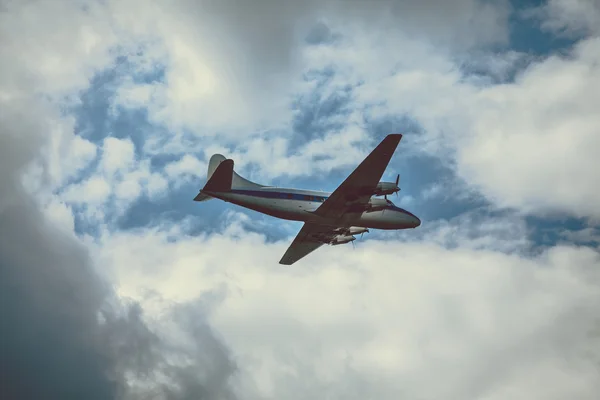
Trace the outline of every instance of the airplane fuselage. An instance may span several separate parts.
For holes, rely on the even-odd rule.
[[[370,207],[345,213],[341,218],[335,220],[324,218],[312,213],[332,194],[327,192],[296,189],[291,189],[272,187],[263,187],[250,189],[234,189],[224,192],[206,192],[211,196],[236,205],[282,219],[348,227],[355,226],[378,229],[391,230],[414,228],[420,225],[420,220],[413,214],[394,205],[391,201],[373,197],[370,202]]]

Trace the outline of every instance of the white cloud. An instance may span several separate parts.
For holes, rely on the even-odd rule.
[[[207,163],[202,162],[192,155],[186,154],[180,160],[167,164],[164,168],[165,173],[171,180],[175,180],[177,184],[181,184],[187,179],[196,179],[206,176],[207,167]]]
[[[167,193],[169,182],[166,178],[175,179],[175,177],[152,171],[149,159],[136,159],[134,143],[129,138],[121,139],[109,137],[103,141],[101,156],[97,166],[84,181],[74,184],[63,185],[59,192],[59,197],[70,204],[87,206],[79,210],[89,221],[103,222],[107,214],[100,208],[110,207],[112,211],[108,214],[111,218],[122,216],[138,198],[144,195],[152,200],[156,200]],[[182,164],[183,170],[175,172],[184,173],[191,166],[186,162]]]
[[[120,139],[112,137],[107,137],[103,143],[103,150],[101,166],[105,174],[110,175],[117,173],[125,173],[132,169],[135,161],[135,150],[133,142],[128,138],[124,139]]]
[[[143,101],[151,99],[147,106],[154,121],[166,124],[174,135],[184,129],[190,130],[199,137],[239,137],[242,130],[246,133],[265,128],[286,128],[290,117],[289,96],[298,82],[299,75],[307,65],[303,49],[304,39],[318,21],[348,26],[348,31],[370,30],[376,24],[391,41],[413,36],[420,43],[428,43],[454,50],[507,42],[509,5],[506,1],[484,4],[474,0],[462,0],[449,5],[442,1],[418,2],[386,1],[365,5],[358,2],[332,0],[325,2],[262,1],[248,6],[235,1],[189,3],[182,1],[172,3],[166,13],[159,4],[144,2],[140,8],[137,2],[112,2],[111,9],[119,25],[141,38],[153,38],[146,42],[150,60],[162,60],[165,71],[165,82],[131,84],[118,91],[117,104],[136,107],[144,105]],[[373,64],[368,57],[357,57],[357,62]],[[415,55],[406,54],[407,61]],[[361,35],[352,35],[355,40]]]
[[[519,78],[515,84],[492,87],[481,92],[466,104],[472,114],[471,136],[457,142],[457,170],[466,181],[481,188],[485,195],[502,206],[512,206],[534,213],[549,211],[564,211],[579,217],[598,217],[598,206],[600,195],[594,188],[600,184],[600,177],[595,149],[600,148],[599,118],[593,106],[600,101],[600,70],[597,56],[600,52],[600,40],[596,38],[580,43],[571,59],[550,58],[528,68]]]
[[[137,83],[139,84],[134,83],[130,80],[126,80],[117,88],[116,95],[118,101],[116,105],[120,105],[129,108],[140,108],[152,101],[155,101],[155,97],[161,89],[160,86],[151,84]]]
[[[600,38],[593,37],[580,41],[569,57],[551,56],[529,65],[518,74],[515,82],[495,85],[465,79],[458,65],[438,53],[423,52],[418,62],[397,68],[395,72],[386,76],[381,72],[387,64],[389,72],[399,58],[407,58],[405,53],[392,53],[401,44],[391,40],[370,44],[377,35],[362,31],[361,41],[343,51],[352,56],[340,57],[341,48],[322,48],[318,50],[320,64],[338,65],[338,71],[352,71],[343,75],[350,84],[360,79],[364,83],[353,92],[358,105],[371,105],[366,114],[372,118],[402,115],[409,116],[422,126],[424,133],[417,141],[419,146],[441,158],[458,173],[458,177],[500,207],[514,207],[529,213],[565,212],[578,217],[598,217],[599,192],[595,188],[600,184],[595,151],[600,145],[597,128],[600,124],[594,105],[598,103],[600,72],[598,61]],[[349,63],[358,58],[384,60],[374,67],[367,63]]]
[[[70,203],[77,204],[88,204],[97,206],[101,205],[107,201],[111,193],[111,184],[104,178],[98,175],[94,175],[82,182],[77,184],[69,185],[61,196],[61,198]]]
[[[17,96],[21,95],[24,89],[40,94],[57,98],[70,94],[88,85],[90,79],[98,69],[110,64],[114,59],[108,50],[118,42],[105,9],[100,3],[89,2],[84,8],[81,4],[64,1],[50,2],[32,1],[27,3],[17,2],[3,3],[3,11],[0,15],[1,42],[0,49],[1,58],[11,62],[3,62],[1,70],[4,77],[9,76],[13,78],[4,82],[0,91],[6,95]]]
[[[117,198],[132,201],[139,197],[142,191],[142,189],[140,185],[137,181],[133,180],[127,180],[119,183],[116,188],[115,193]]]
[[[439,245],[446,248],[452,248],[459,247],[477,250],[484,249],[492,250],[509,254],[527,254],[532,245],[531,241],[528,237],[528,227],[524,220],[518,214],[505,212],[492,217],[494,210],[482,208],[468,211],[448,220],[443,219],[425,222],[419,230],[413,231],[386,232],[384,237],[395,238],[402,240],[415,240],[415,238]]]
[[[48,220],[48,224],[54,228],[58,228],[69,234],[73,234],[75,231],[75,222],[71,208],[67,204],[55,198],[50,203],[45,206],[44,213],[45,216]]]
[[[49,134],[49,146],[45,150],[45,172],[48,176],[48,182],[53,188],[63,186],[70,179],[79,177],[83,169],[93,161],[97,154],[97,146],[88,140],[74,134],[74,128],[75,122],[73,118],[64,118],[56,122],[56,126]]]
[[[296,168],[297,164],[314,165],[319,172],[347,165],[347,160],[340,163],[337,151],[346,156],[359,153],[349,144],[338,148],[309,145],[300,158],[288,159],[285,136],[291,115],[287,100],[292,90],[298,89],[300,71],[325,65],[318,60],[318,48],[313,49],[314,56],[303,49],[303,40],[317,20],[325,21],[335,29],[346,25],[347,43],[337,54],[341,59],[372,69],[380,64],[379,72],[384,75],[396,64],[421,67],[449,62],[442,57],[431,57],[433,46],[440,46],[444,54],[449,50],[506,41],[508,3],[484,4],[470,0],[464,0],[448,8],[444,2],[431,2],[425,6],[420,2],[384,2],[368,7],[352,2],[309,3],[299,6],[293,2],[259,3],[248,10],[233,2],[206,5],[202,10],[185,2],[174,3],[167,12],[157,3],[117,2],[72,11],[87,25],[77,19],[67,25],[81,41],[81,49],[87,61],[78,69],[84,78],[76,76],[80,86],[95,68],[110,64],[109,49],[115,45],[139,51],[130,53],[135,73],[165,67],[165,81],[153,84],[135,83],[130,78],[118,89],[117,104],[137,107],[147,105],[153,120],[167,124],[173,136],[161,152],[178,145],[181,152],[181,128],[186,128],[199,137],[215,137],[236,138],[247,135],[253,151],[269,149],[271,145],[253,133],[261,126],[285,128],[275,137],[277,143],[272,163],[261,159],[260,168],[271,165],[265,172],[266,178],[288,173],[293,175],[313,172],[308,168]],[[369,61],[380,56],[378,51],[364,52],[382,39],[401,50],[402,56],[395,55],[387,62],[375,64]],[[373,23],[388,31],[384,37],[351,33],[369,30]],[[358,55],[346,46],[357,41],[368,42],[361,46],[363,53]],[[330,159],[308,164],[316,152],[331,155]],[[439,21],[439,10],[444,10],[444,24]],[[217,42],[203,40],[209,36],[220,38]],[[355,115],[353,124],[361,120],[360,115]],[[344,80],[337,78],[334,88]],[[364,142],[366,136],[364,130],[360,133]],[[49,87],[48,92],[55,92],[57,88]],[[72,12],[58,8],[66,15]],[[246,23],[238,24],[240,16]]]
[[[330,171],[337,168],[355,168],[358,164],[356,160],[362,160],[373,148],[376,144],[368,139],[367,130],[360,128],[352,127],[341,132],[335,132],[323,138],[317,138],[298,148],[288,148],[288,140],[281,137],[272,137],[268,135],[251,137],[238,145],[234,150],[223,152],[225,156],[234,160],[236,170],[243,175],[251,167],[257,167],[253,178],[266,182],[275,177],[282,176],[307,176]],[[357,143],[363,144],[359,149],[356,145]]]
[[[168,188],[168,181],[161,174],[157,173],[151,173],[147,179],[147,183],[145,187],[147,194],[149,198],[154,199],[164,195]]]
[[[12,151],[0,160],[1,169],[24,170],[48,135],[50,163],[40,168],[60,182],[88,165],[97,152],[95,145],[72,136],[73,120],[60,116],[59,104],[86,88],[93,73],[113,63],[113,44],[144,48],[134,69],[146,71],[165,66],[166,82],[150,86],[131,83],[118,93],[118,103],[139,106],[150,100],[149,112],[172,129],[175,143],[188,128],[198,137],[223,136],[223,140],[202,147],[217,148],[244,136],[244,146],[230,151],[239,165],[257,164],[271,177],[286,173],[301,175],[354,164],[372,148],[365,128],[361,124],[361,106],[377,104],[371,115],[410,115],[426,128],[425,148],[454,160],[458,174],[495,202],[529,211],[560,210],[579,215],[597,215],[595,160],[598,44],[596,39],[583,40],[573,58],[543,60],[524,71],[514,84],[488,87],[464,78],[451,53],[506,40],[506,5],[465,1],[458,3],[401,3],[384,18],[391,1],[380,7],[336,2],[304,9],[295,2],[265,2],[247,7],[220,1],[204,9],[183,1],[164,7],[154,2],[94,3],[86,10],[70,3],[11,3],[0,16],[0,27],[10,40],[0,41],[0,75],[1,127],[0,146]],[[236,219],[220,234],[188,237],[177,228],[104,233],[93,246],[96,265],[114,273],[120,294],[138,297],[155,317],[164,307],[148,301],[148,292],[156,291],[169,302],[188,303],[207,293],[215,296],[209,318],[239,359],[241,393],[259,398],[396,398],[400,396],[434,398],[593,398],[600,390],[594,364],[584,354],[597,354],[598,340],[589,336],[597,326],[599,252],[587,247],[555,246],[540,254],[529,254],[524,222],[513,217],[493,221],[464,219],[432,224],[424,238],[405,242],[387,240],[363,242],[355,252],[346,246],[321,249],[290,269],[276,264],[290,242],[266,243],[264,236],[246,231],[249,221]],[[103,144],[99,168],[76,185],[68,185],[45,205],[52,222],[73,230],[70,203],[86,206],[89,220],[102,226],[115,206],[120,214],[141,195],[158,198],[167,192],[170,179],[196,173],[203,164],[190,155],[171,165],[163,173],[151,170],[149,159],[137,159],[132,141],[107,137]],[[332,65],[337,73],[327,91],[363,81],[354,94],[355,108],[348,130],[309,143],[289,157],[285,129],[273,137],[256,131],[265,121],[274,128],[290,123],[285,96],[305,84],[297,85],[298,71]],[[317,46],[305,51],[298,45],[317,15],[346,37],[334,46]],[[515,54],[482,62],[498,76],[505,76],[521,58]],[[0,209],[13,198],[2,192]],[[310,164],[314,155],[333,157]],[[55,102],[43,104],[38,93]]]
[[[537,398],[545,395],[558,399],[574,394],[583,399],[592,399],[599,388],[593,372],[595,367],[583,354],[598,352],[592,334],[597,327],[597,314],[600,254],[590,249],[559,245],[535,256],[502,253],[503,245],[489,241],[474,249],[469,238],[458,238],[454,250],[426,241],[409,242],[365,241],[357,251],[347,247],[325,247],[310,255],[305,261],[290,268],[276,264],[290,241],[267,244],[262,235],[246,233],[235,223],[222,234],[196,237],[183,236],[178,228],[150,231],[122,232],[102,238],[97,260],[115,272],[120,294],[142,299],[150,288],[171,301],[186,302],[218,288],[221,294],[209,318],[235,354],[245,381],[254,382],[259,397],[300,399],[322,395],[351,398],[397,398],[399,392],[409,397],[436,398]],[[512,240],[489,231],[487,235],[500,241]],[[543,380],[545,385],[529,385],[530,379]],[[354,382],[361,390],[347,394]]]

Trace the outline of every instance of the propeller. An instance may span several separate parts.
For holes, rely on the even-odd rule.
[[[394,191],[394,192],[396,196],[398,196],[398,192],[400,189],[398,185],[399,185],[400,174],[398,174],[395,183],[397,189],[399,189]],[[387,202],[387,194],[386,195],[385,193],[384,198]]]

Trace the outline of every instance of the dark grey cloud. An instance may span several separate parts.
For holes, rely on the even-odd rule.
[[[0,301],[2,349],[0,353],[2,358],[1,371],[4,392],[10,398],[77,398],[100,399],[115,398],[119,382],[109,376],[113,362],[102,346],[97,316],[107,292],[90,268],[90,262],[84,249],[49,226],[33,202],[21,192],[14,196],[17,201],[4,208],[0,215]],[[19,189],[12,186],[13,193]]]
[[[307,44],[313,45],[324,44],[330,44],[335,40],[336,36],[327,25],[323,21],[319,21],[310,29],[305,39]]]
[[[68,232],[53,225],[21,184],[22,173],[43,147],[45,134],[43,109],[37,114],[27,114],[24,110],[35,108],[37,103],[31,98],[21,104],[4,102],[0,106],[0,269],[0,397],[20,399],[88,399],[136,398],[195,399],[233,399],[234,395],[229,386],[229,379],[236,370],[227,350],[203,321],[201,303],[167,307],[167,316],[156,324],[160,329],[150,326],[137,303],[127,304],[117,297],[109,283],[101,279],[84,245]],[[184,341],[164,339],[170,330],[177,331]],[[184,357],[189,360],[184,366],[173,361]]]

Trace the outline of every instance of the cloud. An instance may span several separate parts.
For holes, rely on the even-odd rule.
[[[515,84],[492,87],[481,92],[473,100],[478,99],[480,107],[474,102],[469,102],[473,116],[472,135],[457,142],[458,173],[468,181],[480,188],[486,196],[502,206],[513,206],[532,213],[553,211],[566,212],[578,217],[599,217],[597,203],[600,199],[592,188],[599,182],[595,167],[596,161],[592,149],[599,147],[597,126],[600,122],[590,105],[597,102],[598,84],[600,71],[595,60],[600,42],[597,37],[582,42],[575,48],[570,59],[552,57],[531,66],[520,76]]]
[[[87,177],[79,182],[59,186],[57,193],[60,200],[80,207],[80,213],[88,220],[96,223],[111,221],[124,215],[138,198],[144,196],[152,200],[158,199],[166,193],[169,185],[167,178],[175,178],[170,173],[172,168],[165,169],[167,176],[152,170],[151,159],[140,159],[136,157],[134,144],[130,138],[120,139],[113,137],[106,137],[103,142],[101,154],[96,165],[89,169]]]
[[[419,45],[415,42],[383,39],[375,42],[376,34],[361,31],[352,47],[319,48],[313,55],[320,65],[333,64],[340,73],[339,79],[346,80],[347,84],[360,83],[353,91],[354,106],[359,115],[375,119],[393,118],[399,115],[408,116],[419,124],[422,132],[415,145],[441,159],[465,182],[499,207],[513,207],[530,214],[565,213],[578,217],[598,218],[598,197],[596,190],[598,179],[594,150],[598,147],[597,114],[591,105],[598,102],[598,66],[597,59],[599,39],[593,36],[581,40],[566,56],[554,55],[521,65],[514,81],[500,84],[484,83],[466,76],[460,66],[439,52],[422,50],[420,56],[402,64],[392,48],[410,49]],[[366,61],[373,59],[384,60],[375,65]],[[513,63],[520,63],[519,58],[513,58]],[[507,60],[501,53],[500,58]]]
[[[176,186],[185,183],[186,180],[193,179],[197,182],[200,177],[206,178],[207,163],[202,162],[192,155],[186,154],[177,161],[167,164],[164,169],[166,174],[171,180],[176,182]]]
[[[600,231],[598,228],[589,227],[574,231],[565,231],[561,233],[564,238],[571,242],[577,243],[588,244],[595,244],[596,246],[600,245]]]
[[[105,374],[111,370],[111,361],[97,342],[98,327],[95,320],[104,292],[102,285],[96,281],[86,259],[85,250],[70,239],[65,239],[54,229],[44,226],[44,219],[29,198],[19,198],[21,203],[5,208],[1,214],[0,255],[0,272],[2,276],[2,342],[3,366],[1,372],[3,384],[3,392],[11,397],[34,397],[47,396],[64,398],[71,395],[93,398],[114,398],[118,382],[111,382]]]
[[[376,73],[383,74],[404,65],[422,68],[429,65],[450,64],[442,57],[432,55],[432,48],[446,54],[489,45],[506,43],[510,8],[507,2],[484,4],[470,0],[460,1],[449,9],[444,2],[414,2],[382,1],[366,8],[361,3],[332,0],[324,3],[262,2],[248,10],[235,2],[206,2],[199,5],[183,1],[174,3],[166,14],[159,4],[145,2],[142,8],[135,2],[113,2],[78,11],[83,17],[95,19],[86,31],[95,39],[92,46],[82,47],[98,54],[96,67],[109,65],[105,54],[126,55],[130,63],[132,76],[125,77],[117,89],[115,105],[147,109],[153,122],[165,125],[170,133],[147,139],[157,144],[157,151],[182,154],[188,147],[191,138],[197,150],[201,139],[218,136],[222,146],[238,142],[240,136],[246,137],[253,151],[273,151],[275,162],[257,164],[269,178],[283,173],[305,175],[313,170],[290,168],[291,163],[304,164],[324,152],[326,159],[313,163],[317,171],[340,167],[336,152],[358,154],[352,143],[341,148],[312,146],[303,150],[302,157],[287,160],[294,148],[287,139],[292,112],[289,107],[293,92],[303,85],[301,74],[327,64],[319,61],[319,54],[327,50],[318,45],[307,51],[305,39],[316,26],[325,26],[342,41],[337,44],[336,57],[346,62],[373,69],[376,65],[368,61],[382,56],[376,49],[401,48],[402,52],[388,55]],[[352,110],[349,117],[328,117],[346,131],[356,129],[362,119],[361,110]],[[346,78],[346,66],[336,62],[336,79],[329,88],[333,97]],[[376,23],[387,35],[367,34]],[[157,71],[161,73],[149,82],[139,78]],[[362,144],[368,140],[365,130],[358,127]],[[363,53],[357,54],[348,48],[357,44]],[[439,20],[440,9],[446,15],[442,24]],[[256,132],[265,127],[270,131],[265,135]],[[322,144],[329,145],[333,140],[326,140]]]
[[[121,398],[134,399],[157,395],[163,398],[185,398],[198,393],[210,399],[235,398],[228,381],[236,369],[227,351],[199,317],[203,299],[183,307],[166,304],[159,326],[170,326],[169,337],[146,321],[139,305],[127,303],[114,294],[111,284],[97,273],[103,268],[91,259],[88,250],[73,233],[74,223],[70,208],[51,195],[54,189],[75,176],[94,158],[97,146],[73,134],[73,120],[61,113],[77,91],[87,87],[92,70],[106,63],[104,50],[96,52],[96,43],[107,37],[93,35],[95,29],[107,27],[91,17],[98,9],[91,3],[85,12],[75,4],[17,3],[4,4],[0,18],[2,30],[11,30],[11,35],[0,40],[0,56],[9,61],[0,67],[0,237],[0,329],[2,362],[0,368],[3,395],[13,398],[79,398],[96,399]],[[91,179],[82,193],[103,199],[107,184]],[[134,387],[134,381],[145,380],[145,385]],[[182,354],[187,358],[182,365]]]
[[[345,35],[349,32],[367,30],[375,24],[393,40],[401,40],[406,37],[416,37],[419,42],[430,43],[454,50],[507,42],[508,34],[508,17],[510,9],[508,2],[482,3],[471,0],[455,2],[450,7],[444,1],[380,1],[366,6],[359,2],[333,0],[324,2],[262,1],[251,6],[228,0],[220,2],[205,1],[198,3],[179,1],[172,4],[166,14],[158,4],[144,2],[144,7],[136,7],[137,2],[113,2],[111,8],[117,23],[138,37],[149,38],[148,57],[164,67],[164,79],[150,84],[129,82],[118,91],[117,104],[132,107],[148,107],[155,122],[166,124],[175,136],[183,130],[191,131],[199,138],[219,136],[234,138],[262,129],[285,128],[290,114],[287,100],[300,82],[298,78],[308,65],[303,48],[315,26],[346,26]]]
[[[542,28],[560,34],[575,37],[592,33],[599,34],[598,25],[600,21],[600,2],[597,0],[551,0],[541,6],[528,10],[524,14],[535,18],[541,21]]]
[[[151,329],[144,319],[142,310],[135,304],[122,303],[114,294],[109,283],[100,278],[96,269],[103,267],[91,261],[88,251],[69,229],[59,229],[40,211],[39,206],[24,190],[18,179],[41,149],[43,131],[38,128],[51,121],[45,113],[24,121],[10,110],[14,103],[5,103],[8,117],[2,120],[0,159],[5,160],[0,177],[0,294],[1,333],[3,362],[0,371],[4,394],[16,398],[146,398],[151,394],[169,398],[185,398],[201,392],[206,399],[235,398],[228,381],[236,369],[227,351],[213,335],[209,326],[200,323],[198,308],[192,304],[185,307],[165,305],[159,326],[170,326],[170,336],[178,332],[185,340],[166,336],[158,329]],[[53,215],[70,213],[64,209],[57,211]],[[136,388],[133,382],[142,380],[144,384]],[[180,355],[185,355],[186,361],[182,364]],[[199,298],[197,306],[204,305]],[[29,105],[36,106],[33,98]]]
[[[2,76],[13,78],[3,82],[2,91],[4,96],[18,96],[24,88],[30,89],[36,93],[58,98],[84,87],[97,70],[108,65],[114,60],[110,50],[117,42],[117,38],[112,28],[105,8],[98,3],[92,2],[84,6],[62,1],[47,3],[39,1],[32,1],[27,3],[3,2],[0,23],[3,38],[0,47],[2,58],[12,60],[2,65]]]
[[[15,397],[147,398],[378,398],[592,398],[597,394],[599,259],[594,229],[563,236],[589,246],[566,244],[537,249],[522,214],[558,211],[597,217],[593,150],[596,146],[594,117],[597,39],[584,37],[570,55],[537,59],[513,51],[489,52],[507,45],[510,7],[507,2],[377,2],[369,5],[331,0],[327,2],[260,2],[251,6],[230,2],[175,2],[166,7],[156,2],[102,2],[83,7],[74,4],[12,3],[3,7],[0,26],[10,40],[1,40],[0,90],[0,283],[4,366],[1,379]],[[201,205],[200,216],[175,223],[164,218],[151,227],[124,231],[112,222],[144,195],[153,201],[205,171],[205,159],[216,151],[232,157],[249,178],[311,177],[354,166],[378,142],[366,120],[409,119],[419,126],[410,139],[458,175],[451,178],[480,191],[491,203],[490,207],[445,221],[429,221],[414,232],[374,235],[356,246],[323,248],[290,269],[276,264],[292,238],[266,239],[267,224],[233,212],[220,218],[214,202]],[[96,143],[74,134],[78,121],[67,114],[96,73],[112,69],[117,56],[125,56],[129,64],[110,109],[144,108],[157,129],[138,139],[121,130]],[[291,137],[293,118],[310,109],[318,133],[306,140]],[[221,222],[221,231],[197,234],[204,212]],[[82,215],[90,222],[79,238],[73,232]],[[168,153],[169,163],[155,162],[157,153]],[[284,232],[293,236],[298,230],[289,222]],[[106,124],[97,130],[109,136]],[[343,107],[330,105],[341,98]],[[289,107],[299,97],[298,109]]]
[[[20,202],[7,207],[0,215],[0,254],[2,337],[3,366],[0,371],[3,383],[3,393],[14,398],[146,398],[151,393],[167,398],[185,398],[194,392],[202,392],[210,399],[233,398],[226,379],[236,370],[227,352],[212,334],[209,327],[200,323],[198,310],[191,304],[181,311],[176,307],[165,307],[159,325],[171,327],[170,333],[180,332],[185,341],[167,337],[158,329],[151,329],[144,320],[142,310],[136,305],[119,304],[120,300],[113,295],[109,286],[99,278],[86,250],[78,241],[49,224],[30,199],[22,193]],[[177,360],[182,354],[187,360],[183,364]],[[136,389],[135,381],[143,382]]]
[[[103,155],[101,164],[104,174],[111,175],[118,173],[123,173],[132,169],[133,164],[135,161],[135,150],[133,142],[129,139],[121,139],[109,137],[104,140],[103,147]]]
[[[518,219],[489,221],[481,217],[432,228],[422,239],[404,242],[369,240],[359,243],[360,251],[329,246],[310,255],[310,259],[291,268],[279,268],[276,262],[290,242],[267,243],[262,235],[246,231],[234,222],[224,232],[193,237],[175,226],[105,235],[96,251],[105,264],[115,271],[120,293],[140,300],[149,286],[165,297],[184,303],[201,293],[219,288],[223,295],[209,316],[240,363],[241,372],[253,378],[258,390],[274,398],[303,398],[325,393],[332,397],[362,398],[359,394],[395,399],[399,393],[415,398],[506,398],[511,395],[535,398],[545,395],[558,399],[570,394],[592,399],[598,389],[594,373],[594,361],[584,354],[598,356],[594,334],[599,322],[597,316],[600,253],[587,247],[557,246],[535,255],[523,252],[525,233]],[[452,237],[452,244],[428,240],[433,236]],[[529,378],[548,382],[544,387],[529,385]],[[480,238],[460,232],[467,229],[477,231]]]

